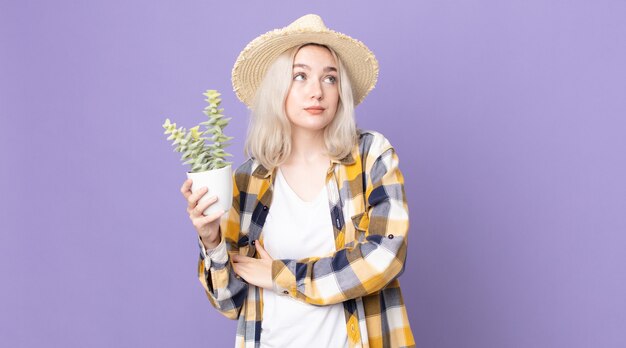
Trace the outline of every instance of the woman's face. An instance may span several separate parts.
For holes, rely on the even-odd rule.
[[[323,130],[335,117],[339,99],[338,76],[338,66],[329,50],[323,47],[312,45],[301,48],[294,57],[293,71],[291,85],[285,103],[286,114],[293,128],[316,131]]]

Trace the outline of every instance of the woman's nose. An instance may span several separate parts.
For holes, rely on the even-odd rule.
[[[311,98],[321,100],[323,96],[323,93],[320,82],[318,81],[312,81],[311,84],[310,88],[310,92]]]

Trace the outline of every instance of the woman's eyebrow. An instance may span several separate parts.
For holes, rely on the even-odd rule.
[[[307,70],[311,70],[311,69],[308,65],[299,63],[293,65],[293,68],[299,67]],[[331,72],[329,71],[337,72],[337,70],[336,68],[332,66],[328,66],[323,69],[324,72]]]

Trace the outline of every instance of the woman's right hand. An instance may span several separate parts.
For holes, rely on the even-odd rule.
[[[191,190],[192,180],[188,178],[183,184],[180,191],[188,202],[187,211],[191,220],[193,225],[207,250],[215,248],[220,243],[221,237],[219,227],[221,217],[224,213],[224,211],[219,211],[208,216],[203,216],[203,211],[213,204],[217,201],[217,197],[213,196],[207,201],[199,205],[198,202],[202,196],[208,192],[207,186],[198,190],[193,194]]]

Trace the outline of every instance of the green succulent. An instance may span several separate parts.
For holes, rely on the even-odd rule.
[[[177,146],[174,151],[182,153],[183,165],[191,164],[191,172],[200,172],[208,170],[223,168],[233,163],[225,161],[225,157],[233,156],[223,150],[231,144],[227,142],[234,138],[224,135],[223,130],[228,124],[231,118],[225,118],[223,114],[223,109],[219,108],[221,102],[220,93],[215,90],[208,90],[202,95],[207,96],[205,100],[209,105],[203,109],[204,114],[208,116],[208,121],[202,122],[188,131],[182,127],[177,128],[176,123],[171,123],[169,117],[162,126],[165,130],[164,134],[171,134],[166,140],[173,140],[173,146]],[[199,131],[200,126],[204,126],[205,131]]]

